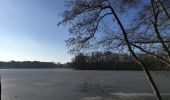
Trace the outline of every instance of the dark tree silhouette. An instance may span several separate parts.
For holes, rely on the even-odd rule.
[[[94,52],[86,54],[80,53],[76,55],[73,58],[71,64],[72,68],[80,70],[142,70],[139,64],[134,61],[131,56],[132,55],[126,54],[119,54],[113,53],[109,51],[105,51],[107,52]],[[140,59],[144,60],[147,66],[148,64],[148,69],[154,71],[160,71],[169,70],[167,66],[166,65],[155,58],[151,56],[149,56],[145,54],[137,54],[140,55]]]
[[[9,62],[0,62],[0,68],[9,68],[13,69],[18,68],[24,69],[25,68],[58,68],[62,65],[59,64],[56,64],[52,62],[46,62],[32,61],[22,61],[24,62],[16,61],[13,61]]]
[[[103,48],[99,50],[108,49],[125,52],[129,51],[131,54],[142,68],[158,100],[162,100],[161,96],[148,69],[148,65],[135,53],[141,52],[153,56],[167,65],[170,66],[170,49],[168,45],[170,40],[169,27],[170,27],[169,22],[169,15],[170,9],[169,0],[148,0],[143,2],[140,0],[66,0],[65,2],[66,6],[66,10],[60,15],[64,18],[59,24],[69,24],[70,26],[69,31],[72,37],[66,41],[67,46],[70,47],[70,52],[73,53],[79,52],[83,49],[90,48],[90,49],[99,48]],[[126,22],[122,23],[123,18],[121,17],[126,17]],[[135,14],[137,16],[131,16]],[[159,56],[163,54],[165,56]],[[104,34],[97,35],[101,33]]]

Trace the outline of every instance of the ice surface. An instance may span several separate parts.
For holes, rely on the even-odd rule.
[[[79,70],[63,69],[1,69],[0,71],[2,79],[2,100],[156,100],[149,85],[145,77],[144,76],[143,72],[139,71],[94,71],[96,70],[90,71],[86,70],[86,71]],[[155,81],[159,88],[165,100],[170,100],[170,72],[151,72],[154,77]]]

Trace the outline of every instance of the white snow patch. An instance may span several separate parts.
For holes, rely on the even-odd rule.
[[[118,96],[124,96],[128,97],[137,96],[154,96],[154,94],[152,93],[125,93],[119,92],[121,93],[111,93],[111,95]],[[170,93],[161,93],[161,95],[168,96],[170,96]]]

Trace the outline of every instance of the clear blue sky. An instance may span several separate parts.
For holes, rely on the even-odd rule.
[[[70,61],[71,58],[69,54],[67,54],[67,49],[64,42],[68,37],[68,31],[67,33],[68,28],[63,26],[58,27],[57,24],[60,19],[57,15],[62,12],[64,7],[63,0],[0,0],[0,60],[3,61],[8,61],[12,60],[21,61],[29,61],[27,60],[34,61],[34,60],[41,61],[51,61],[64,63]]]

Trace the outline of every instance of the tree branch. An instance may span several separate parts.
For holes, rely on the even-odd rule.
[[[131,43],[131,45],[137,48],[143,52],[148,54],[158,59],[163,63],[170,67],[170,63],[168,63],[168,61],[159,56],[155,54],[145,50],[141,47],[135,44]]]
[[[159,8],[157,8],[158,10],[156,13],[156,6],[157,6],[153,0],[152,1],[152,7],[154,18],[154,22],[152,22],[154,30],[156,34],[156,35],[162,46],[167,53],[170,60],[170,52],[163,39],[162,38],[158,29],[157,23],[158,21],[159,12]]]
[[[98,29],[99,24],[100,22],[105,16],[110,15],[113,13],[107,13],[102,16],[100,18],[97,22],[96,26],[94,30],[90,36],[85,38],[85,39],[80,42],[83,43],[87,41],[93,37],[94,37],[95,34]]]

